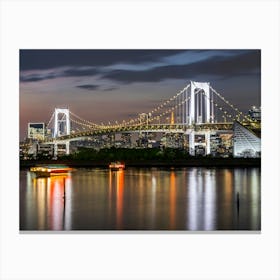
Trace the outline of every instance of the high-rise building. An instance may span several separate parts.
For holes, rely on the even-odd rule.
[[[29,139],[40,140],[44,140],[46,131],[45,130],[45,124],[43,123],[28,123],[28,137]]]
[[[261,121],[261,108],[257,108],[256,106],[252,106],[250,110],[248,112],[249,115],[251,119],[252,119],[256,121]]]

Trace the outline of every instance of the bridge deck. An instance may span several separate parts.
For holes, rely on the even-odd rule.
[[[44,141],[46,143],[50,143],[54,141],[62,142],[66,140],[76,140],[80,138],[113,133],[131,132],[135,132],[139,131],[144,132],[180,133],[187,133],[192,131],[197,132],[209,131],[213,133],[217,131],[228,131],[232,130],[233,123],[202,123],[200,124],[191,125],[181,124],[163,124],[129,125],[123,126],[119,125],[113,126],[100,126],[93,129],[79,132],[72,133],[68,135],[61,136],[53,139],[49,139]],[[257,133],[260,131],[260,125],[257,124],[247,123],[242,124],[251,128],[250,129]]]

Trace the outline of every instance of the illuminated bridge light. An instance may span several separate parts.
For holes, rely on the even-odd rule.
[[[50,128],[50,124],[54,122],[56,133],[53,137],[49,137],[44,143],[53,143],[53,145],[69,143],[76,138],[80,138],[97,135],[127,131],[136,132],[140,130],[148,132],[150,130],[162,132],[181,133],[188,134],[190,139],[193,139],[190,135],[195,133],[195,130],[207,133],[215,130],[232,129],[233,118],[238,118],[243,115],[243,121],[246,121],[252,128],[254,124],[250,118],[246,116],[214,89],[210,85],[210,83],[198,82],[191,81],[184,88],[168,99],[163,101],[150,111],[149,125],[144,125],[139,124],[139,118],[132,119],[120,121],[116,120],[110,120],[106,126],[103,122],[99,125],[93,122],[80,117],[66,109],[56,109],[46,127]],[[172,122],[172,126],[166,124],[164,125],[156,124],[172,111],[176,117],[176,121]],[[66,130],[61,129],[60,125],[58,125],[58,114],[64,115],[65,121],[65,126]],[[68,131],[68,121],[80,127],[76,129]],[[217,111],[225,115],[220,117],[221,119],[226,118],[223,123],[219,123],[217,119]],[[234,116],[228,109],[236,111],[237,116]],[[190,147],[194,146],[195,142],[191,140]],[[195,109],[191,112],[190,107]],[[59,121],[64,121],[63,118]]]

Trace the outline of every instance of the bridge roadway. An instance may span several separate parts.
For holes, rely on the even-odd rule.
[[[147,124],[125,125],[126,126],[119,125],[103,126],[99,126],[93,129],[85,131],[81,131],[62,136],[56,138],[48,139],[42,142],[48,144],[53,143],[63,143],[85,139],[83,138],[88,137],[107,134],[114,133],[121,133],[128,132],[126,133],[139,132],[148,132],[179,133],[189,133],[193,131],[197,133],[201,132],[210,131],[232,131],[233,123],[231,122],[226,122],[222,123],[204,123],[191,125],[181,124]],[[260,130],[260,125],[256,123],[242,123],[249,128],[254,131]]]

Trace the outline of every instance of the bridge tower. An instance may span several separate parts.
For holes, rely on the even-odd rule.
[[[55,108],[54,123],[54,130],[53,137],[55,138],[64,135],[69,135],[70,133],[70,122],[69,113],[69,109],[67,109]]]
[[[206,82],[197,82],[191,81],[190,86],[190,94],[189,92],[190,97],[189,104],[186,103],[186,106],[188,106],[187,111],[186,109],[188,122],[189,125],[203,123],[208,123],[213,122],[213,117],[212,118],[210,117],[210,113],[212,113],[212,117],[214,112],[210,112],[211,108],[210,103],[210,83]],[[199,90],[201,91],[196,91]]]
[[[186,125],[192,126],[197,124],[214,122],[214,110],[213,101],[211,105],[211,99],[213,98],[212,94],[210,90],[210,82],[197,82],[191,81],[189,89],[186,89],[186,100],[189,100],[185,104],[185,115]],[[189,152],[191,155],[195,155],[195,145],[196,147],[195,138],[195,133],[194,129],[190,129],[186,132],[189,136]],[[204,134],[205,138],[205,142],[206,154],[210,154],[210,133],[206,131],[204,132],[200,132],[200,134]]]
[[[53,136],[54,138],[65,135],[69,135],[70,133],[70,124],[69,109],[67,109],[55,108],[54,119],[54,129]],[[66,150],[66,154],[69,154],[70,152],[70,142],[68,141],[65,142]],[[54,157],[58,156],[57,155],[57,143],[55,143],[54,146]]]

